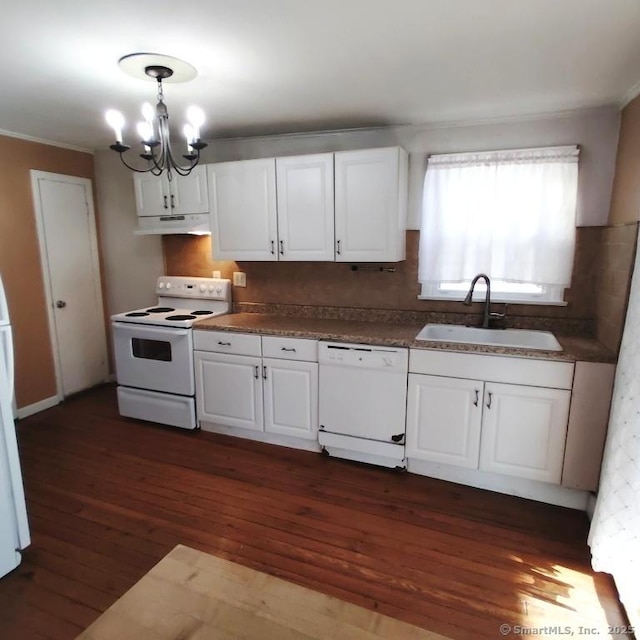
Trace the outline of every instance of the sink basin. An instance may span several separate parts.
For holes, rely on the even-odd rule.
[[[486,329],[475,327],[469,327],[457,325],[427,324],[416,337],[416,340],[423,341],[459,343],[530,349],[539,350],[562,351],[562,347],[551,332],[544,331],[509,329]]]

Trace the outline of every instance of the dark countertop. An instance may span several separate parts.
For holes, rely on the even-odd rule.
[[[194,329],[226,331],[343,342],[373,344],[378,345],[514,356],[532,358],[573,362],[582,361],[616,363],[616,356],[594,339],[581,338],[556,335],[563,348],[561,352],[481,345],[417,341],[415,337],[424,325],[329,319],[318,319],[251,313],[237,313],[199,321],[194,324]]]

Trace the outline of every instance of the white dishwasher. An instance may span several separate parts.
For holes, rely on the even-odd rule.
[[[319,342],[319,442],[325,452],[333,456],[390,467],[406,468],[405,449],[405,425],[408,369],[408,350],[404,348],[384,347],[344,343]]]

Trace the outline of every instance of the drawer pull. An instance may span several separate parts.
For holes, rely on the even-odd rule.
[[[218,341],[217,344],[221,346],[231,346],[231,343],[229,342]]]
[[[296,348],[293,348],[281,347],[281,351],[287,352],[291,352],[295,353],[296,352]]]
[[[476,389],[475,392],[475,399],[473,403],[474,406],[477,407],[479,402],[479,390]]]

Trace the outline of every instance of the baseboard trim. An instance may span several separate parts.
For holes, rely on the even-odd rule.
[[[486,472],[408,458],[408,472],[415,473],[452,482],[515,496],[583,511],[587,511],[589,492],[564,487],[548,483]]]
[[[16,416],[18,419],[22,419],[58,405],[62,400],[56,395],[18,409]]]

